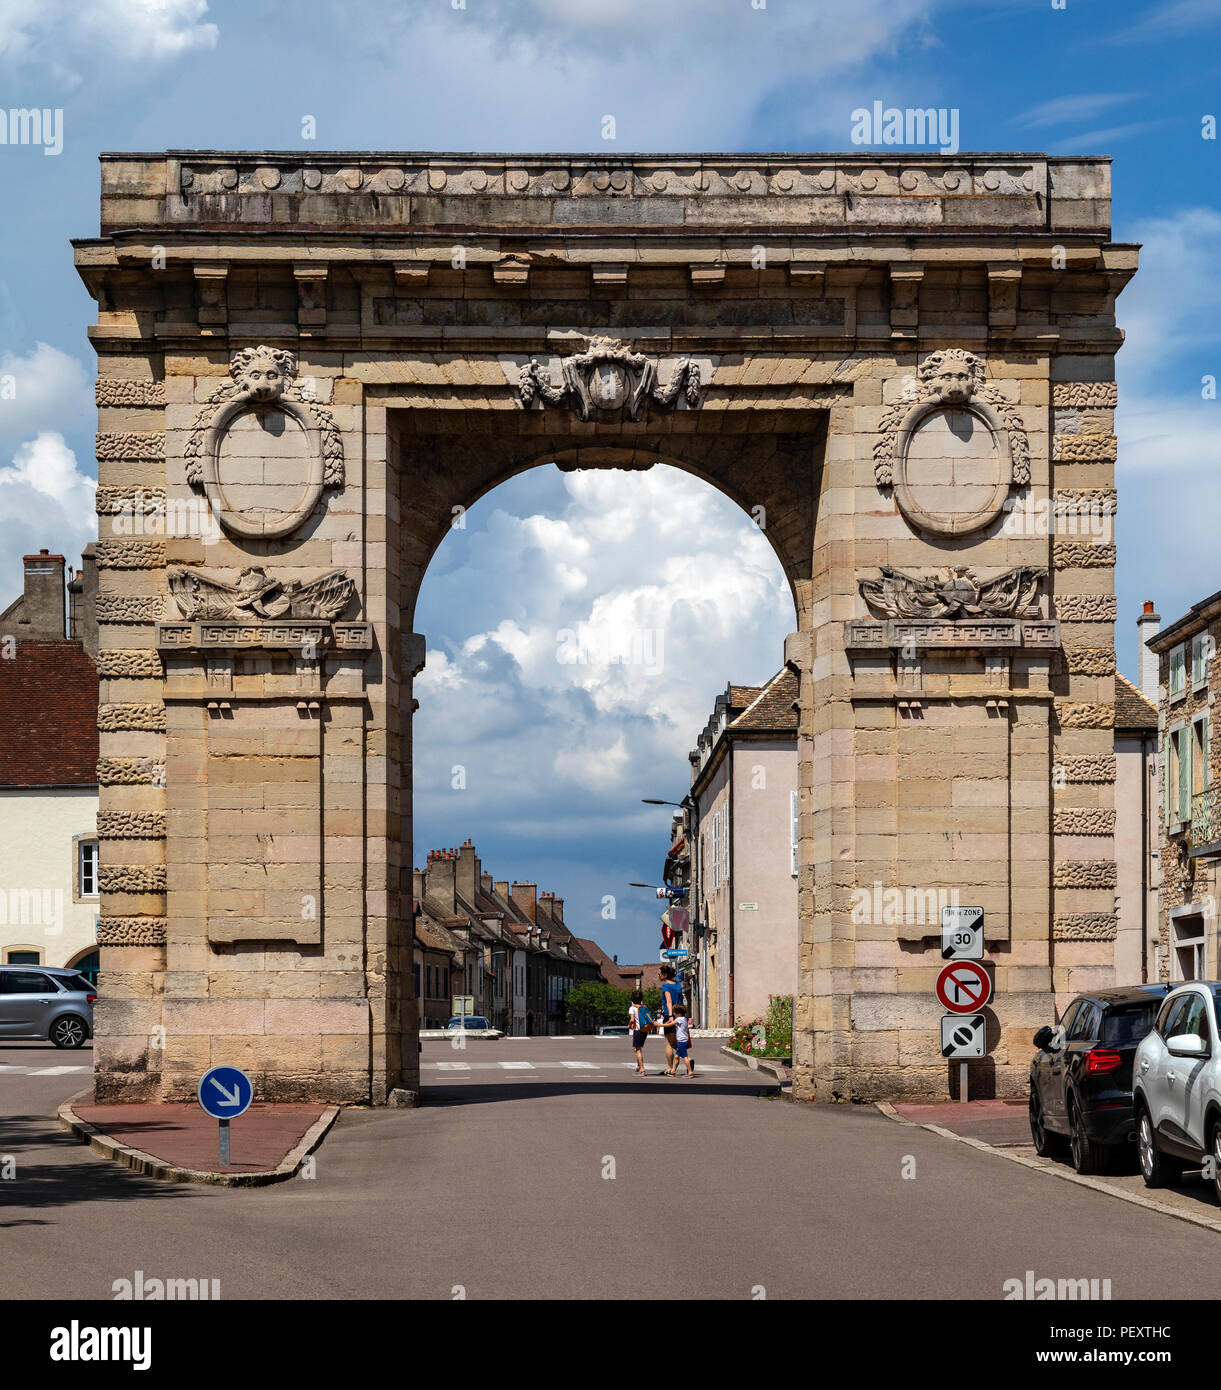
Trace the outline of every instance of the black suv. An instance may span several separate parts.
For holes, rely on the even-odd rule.
[[[1138,1045],[1153,1026],[1161,1002],[1170,987],[1161,983],[1110,989],[1079,996],[1069,1004],[1057,1028],[1043,1027],[1033,1037],[1039,1051],[1031,1062],[1029,1108],[1031,1132],[1036,1152],[1044,1157],[1063,1153],[1066,1137],[1072,1165],[1081,1174],[1105,1171],[1115,1153],[1135,1137],[1132,1100],[1134,1056]]]

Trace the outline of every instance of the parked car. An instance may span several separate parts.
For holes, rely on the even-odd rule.
[[[1179,1179],[1185,1167],[1202,1167],[1211,1158],[1209,1177],[1221,1202],[1221,1029],[1218,1025],[1218,1003],[1221,998],[1221,983],[1194,982],[1174,988],[1164,1000],[1152,1030],[1138,1047],[1133,1101],[1136,1114],[1138,1160],[1146,1187],[1168,1186]]]
[[[1098,991],[1077,997],[1069,1004],[1057,1028],[1042,1027],[1032,1039],[1039,1050],[1030,1065],[1029,1123],[1036,1152],[1043,1156],[1058,1155],[1067,1147],[1073,1167],[1081,1174],[1103,1171],[1135,1136],[1133,1109],[1133,1065],[1139,1045],[1151,1029],[1169,987],[1159,983]]]
[[[599,1037],[625,1037],[629,1035],[631,1031],[630,1027],[626,1025],[603,1025],[598,1027],[596,1034]]]
[[[444,1031],[448,1034],[473,1034],[490,1039],[497,1039],[503,1036],[501,1031],[491,1027],[488,1019],[484,1016],[452,1016],[445,1026]]]
[[[79,1048],[93,1035],[93,1004],[96,998],[96,988],[74,970],[32,966],[0,965],[0,1039],[48,1039],[58,1048]]]

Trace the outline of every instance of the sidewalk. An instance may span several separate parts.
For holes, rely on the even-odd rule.
[[[899,1117],[921,1124],[935,1124],[961,1137],[977,1139],[997,1147],[1029,1146],[1032,1142],[1029,1126],[1027,1098],[1011,1100],[991,1099],[962,1102],[916,1103],[895,1103],[889,1108]]]
[[[291,1178],[307,1155],[319,1145],[339,1114],[338,1107],[319,1104],[255,1104],[230,1123],[230,1164],[219,1165],[218,1122],[193,1103],[94,1105],[91,1092],[82,1092],[59,1108],[60,1123],[100,1153],[146,1175],[174,1181],[203,1182],[240,1186],[261,1185]]]

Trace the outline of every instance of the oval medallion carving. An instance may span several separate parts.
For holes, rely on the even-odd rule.
[[[1030,483],[1028,439],[1018,411],[994,386],[987,385],[984,360],[959,348],[931,353],[921,364],[913,391],[885,411],[875,452],[875,477],[880,488],[893,487],[896,505],[912,527],[935,534],[957,535],[985,528],[1001,515],[1012,488]]]
[[[1012,485],[1013,468],[1005,432],[994,412],[981,401],[955,408],[929,402],[912,410],[899,429],[893,484],[897,504],[908,521],[924,530],[953,536],[988,525],[1001,512]]]
[[[297,359],[287,350],[259,347],[234,353],[230,367],[231,381],[219,388],[198,415],[186,451],[188,480],[205,494],[220,524],[232,534],[249,538],[274,538],[292,534],[315,509],[325,488],[344,485],[343,446],[329,412],[304,397],[296,383]]]

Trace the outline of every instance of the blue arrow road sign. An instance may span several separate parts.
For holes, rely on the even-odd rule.
[[[208,1115],[219,1120],[229,1120],[244,1113],[253,1100],[253,1086],[248,1076],[236,1067],[222,1065],[209,1069],[201,1079],[198,1088],[198,1098],[201,1106]]]

